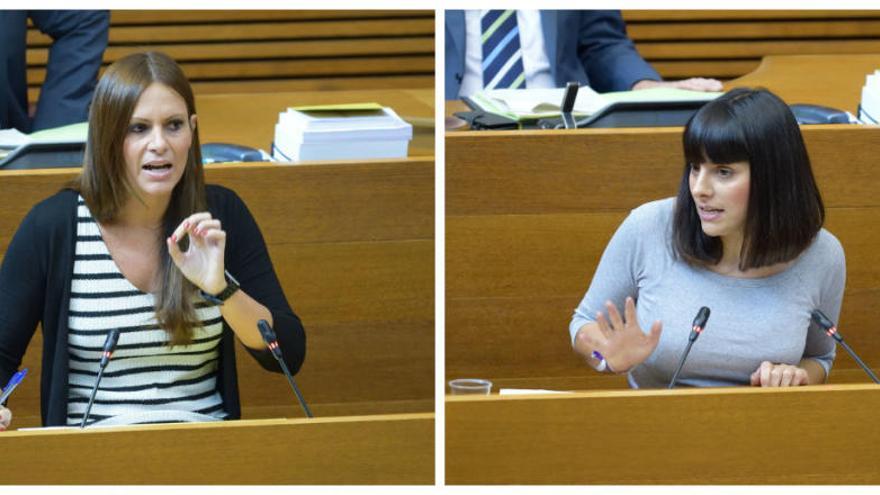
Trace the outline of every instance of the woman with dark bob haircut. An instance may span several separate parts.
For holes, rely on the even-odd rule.
[[[38,323],[43,333],[41,408],[43,425],[80,425],[97,375],[104,342],[111,329],[120,329],[118,344],[91,409],[88,422],[108,424],[234,419],[240,417],[233,339],[237,338],[265,369],[281,371],[262,340],[256,324],[262,318],[274,327],[288,367],[295,374],[305,356],[305,333],[280,287],[258,226],[240,198],[232,190],[205,184],[198,135],[198,123],[191,86],[179,66],[165,54],[151,52],[128,55],[109,67],[97,85],[90,109],[88,138],[82,173],[71,185],[36,205],[20,224],[0,267],[0,382],[5,383],[17,369]],[[0,427],[7,427],[12,413],[0,406]]]
[[[832,234],[822,228],[825,213],[799,127],[787,104],[767,90],[738,88],[705,105],[688,122],[683,137],[685,165],[677,197],[647,203],[632,211],[608,244],[586,295],[576,309],[570,327],[574,349],[598,370],[626,374],[633,388],[667,387],[687,344],[693,319],[701,306],[711,307],[711,317],[701,338],[694,347],[676,383],[687,386],[790,386],[825,383],[835,355],[834,342],[811,321],[811,312],[817,308],[836,321],[839,315],[845,282],[845,261],[842,246]]]

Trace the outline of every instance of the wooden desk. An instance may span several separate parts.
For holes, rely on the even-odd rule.
[[[740,86],[768,88],[790,104],[801,103],[819,104],[857,113],[857,107],[861,99],[861,90],[867,76],[880,68],[880,54],[836,54],[832,55],[773,55],[764,57],[756,70],[742,77],[725,82],[725,91]],[[467,111],[467,106],[459,100],[446,101],[446,115],[451,116],[454,112]]]
[[[803,103],[826,105],[856,114],[858,105],[861,99],[861,90],[867,76],[880,68],[880,54],[848,55],[807,55],[765,56],[756,70],[740,78],[727,82],[724,87],[728,89],[739,86],[764,86],[774,92],[790,104]]]
[[[770,389],[735,388],[644,391],[587,392],[561,395],[446,397],[446,484],[875,484],[880,483],[876,460],[880,450],[880,429],[873,427],[880,404],[880,387],[872,384]]]
[[[434,366],[434,159],[428,157],[369,162],[340,162],[306,165],[211,165],[206,172],[207,182],[228,186],[240,195],[260,226],[285,294],[306,327],[308,344],[307,359],[296,380],[317,416],[434,411]],[[0,224],[0,253],[4,253],[14,231],[30,207],[53,193],[78,172],[72,169],[49,169],[45,170],[0,172],[0,197],[16,199],[4,203]],[[284,377],[263,371],[240,347],[236,353],[244,418],[260,418],[302,415]],[[13,397],[10,405],[16,415],[14,427],[39,426],[39,384],[42,338],[38,330],[22,363],[32,372]]]
[[[3,484],[291,484],[430,484],[434,482],[434,413],[315,419],[289,419],[234,421],[215,423],[155,425],[78,430],[9,431],[0,435],[0,449],[9,454],[4,457]]]
[[[595,376],[572,352],[567,327],[574,309],[584,294],[606,244],[629,210],[647,201],[675,195],[684,165],[681,148],[681,128],[589,129],[567,131],[451,132],[446,137],[446,378],[483,377],[511,387],[540,388],[543,379],[561,380],[567,388],[604,388],[627,387],[623,380]],[[839,326],[845,338],[872,367],[880,368],[880,341],[874,338],[877,300],[880,295],[880,268],[876,263],[876,246],[880,244],[880,234],[872,227],[880,216],[876,192],[880,187],[875,171],[880,149],[880,127],[845,126],[804,126],[802,130],[827,210],[826,227],[841,240],[847,255],[847,284]],[[830,378],[836,383],[867,380],[842,349]],[[780,56],[759,74],[742,79],[752,85],[762,84],[775,91],[776,71],[789,66]],[[825,85],[827,81],[801,77],[797,83],[827,96],[844,94],[851,99],[857,90]],[[858,56],[841,58],[855,60],[853,73],[862,73],[870,60]],[[812,102],[838,105],[821,98]]]
[[[196,107],[199,118],[201,143],[220,142],[234,143],[270,151],[271,144],[274,138],[274,128],[279,113],[292,106],[346,103],[376,102],[392,108],[402,118],[413,124],[413,139],[410,143],[409,156],[434,156],[434,91],[430,89],[412,89],[408,90],[371,90],[253,93],[213,95],[199,95],[196,99]]]
[[[683,166],[680,147],[680,128],[652,129],[588,130],[568,132],[464,133],[447,136],[446,358],[448,378],[474,376],[486,378],[571,377],[590,373],[571,351],[567,328],[572,313],[585,291],[607,242],[629,210],[649,200],[675,195]],[[880,210],[875,191],[880,185],[874,175],[875,157],[880,151],[880,129],[854,126],[812,126],[802,129],[827,210],[826,227],[840,239],[847,254],[848,277],[840,328],[847,339],[872,366],[880,366],[880,343],[874,337],[874,309],[880,289],[880,269],[875,262],[875,250],[880,240],[876,229],[864,227],[876,223]],[[845,353],[840,352],[832,377],[836,381],[837,371],[856,366]]]

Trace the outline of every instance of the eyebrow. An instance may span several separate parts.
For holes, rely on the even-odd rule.
[[[186,116],[182,114],[174,114],[170,116],[165,118],[164,121],[167,122],[176,119],[186,119]],[[151,119],[144,117],[140,117],[133,115],[129,121],[137,121],[150,122]]]
[[[714,170],[719,170],[727,168],[733,171],[739,170],[743,166],[737,162],[733,162],[728,164],[704,163],[706,162],[698,164],[691,164],[691,167],[697,166],[702,167],[712,168]]]

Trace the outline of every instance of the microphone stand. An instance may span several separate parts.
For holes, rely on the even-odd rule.
[[[824,329],[826,334],[831,337],[840,344],[874,382],[880,384],[878,378],[873,372],[861,359],[849,345],[844,341],[843,337],[838,331],[835,324],[823,313],[819,310],[814,310],[811,314],[811,319]]]
[[[686,359],[694,343],[700,334],[702,332],[710,314],[709,308],[704,306],[699,311],[693,322],[686,349],[682,355],[679,363],[667,388],[670,389],[674,388],[678,376],[683,368]]]
[[[90,396],[80,427],[81,429],[85,427],[87,421],[96,396],[99,385],[102,379],[103,373],[110,360],[112,353],[115,349],[120,333],[119,329],[112,329],[109,333],[105,341],[102,357],[99,363],[98,375]]]
[[[281,351],[274,332],[266,320],[259,320],[257,326],[264,341],[267,345],[273,356],[279,364],[285,376],[301,406],[308,418],[313,418],[312,413],[305,401],[303,396],[299,390],[291,373],[283,360]]]

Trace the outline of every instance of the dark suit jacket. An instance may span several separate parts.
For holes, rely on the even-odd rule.
[[[14,127],[25,133],[68,124],[86,121],[88,117],[88,109],[97,80],[98,72],[108,40],[109,11],[0,11],[0,128]],[[41,89],[35,117],[32,123],[28,115],[26,48],[27,18],[30,18],[38,29],[52,38],[46,75]]]
[[[661,80],[660,76],[638,53],[625,31],[625,25],[619,11],[605,11],[587,10],[567,11],[542,10],[541,23],[551,71],[557,87],[564,87],[567,82],[574,81],[590,86],[598,92],[629,90],[637,82],[644,79]],[[465,69],[465,27],[464,10],[447,10],[445,16],[445,59],[445,99],[457,99]]]

